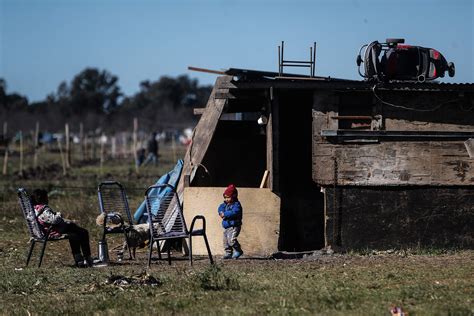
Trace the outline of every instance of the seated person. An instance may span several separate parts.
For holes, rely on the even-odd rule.
[[[93,259],[91,257],[91,253],[89,241],[89,234],[87,230],[70,221],[63,218],[60,212],[55,212],[52,208],[48,206],[48,195],[46,190],[40,189],[34,190],[31,198],[39,224],[45,233],[50,229],[50,237],[58,237],[64,234],[68,234],[71,249],[75,263],[77,267],[91,267],[93,263]]]

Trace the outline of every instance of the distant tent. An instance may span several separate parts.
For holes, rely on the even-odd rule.
[[[174,169],[164,175],[155,183],[156,185],[161,184],[169,184],[176,188],[180,178],[184,163],[182,159],[180,159],[175,166]],[[134,219],[136,223],[146,223],[148,219],[146,211],[146,204],[145,199],[134,213]],[[163,197],[172,189],[168,188],[153,189],[156,190],[160,190],[157,192],[152,191],[151,193],[159,197]]]

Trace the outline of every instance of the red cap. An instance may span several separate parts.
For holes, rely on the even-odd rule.
[[[223,194],[224,196],[231,197],[233,199],[237,199],[238,193],[237,189],[236,189],[235,185],[231,184],[225,189],[225,190]]]

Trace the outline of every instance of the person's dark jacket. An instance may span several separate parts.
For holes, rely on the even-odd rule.
[[[154,153],[156,156],[158,153],[158,144],[155,138],[151,138],[148,140],[147,147],[148,153]]]

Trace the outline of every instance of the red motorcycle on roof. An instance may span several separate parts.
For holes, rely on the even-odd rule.
[[[411,81],[424,82],[444,77],[446,70],[451,78],[455,75],[455,65],[451,62],[448,63],[442,54],[435,49],[408,45],[404,44],[404,39],[387,39],[385,44],[377,41],[362,46],[356,61],[359,68],[358,70],[360,75],[370,81]],[[361,73],[360,67],[363,62],[364,66],[364,73]]]

